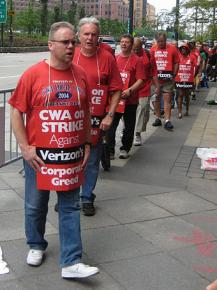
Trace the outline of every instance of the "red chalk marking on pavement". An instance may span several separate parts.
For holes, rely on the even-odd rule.
[[[209,242],[208,243],[199,245],[196,246],[197,251],[203,256],[208,257],[212,257],[214,254],[214,252],[217,247],[217,243],[213,243]]]
[[[212,242],[209,241],[216,240],[216,238],[212,235],[208,233],[202,232],[202,231],[198,229],[194,229],[192,232],[192,236],[191,237],[187,237],[179,236],[174,237],[175,240],[180,241],[184,243],[195,245],[196,245],[196,249],[198,253],[199,253],[203,256],[208,257],[212,257],[214,254],[214,252],[217,248],[217,242],[210,243]]]
[[[217,268],[210,267],[202,265],[193,265],[193,268],[194,270],[206,273],[217,273]]]
[[[179,236],[174,237],[175,240],[190,244],[198,244],[205,243],[211,240],[215,240],[216,238],[212,235],[207,233],[203,233],[202,231],[198,229],[194,229],[192,232],[192,236],[191,237],[187,237]]]

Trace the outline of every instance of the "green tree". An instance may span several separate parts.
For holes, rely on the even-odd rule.
[[[61,18],[60,15],[60,7],[59,6],[55,6],[54,9],[54,22],[59,22]]]
[[[45,36],[47,32],[48,16],[48,0],[40,0],[41,6],[42,6],[41,9],[41,32],[42,36]]]
[[[68,12],[67,11],[68,20],[71,24],[76,25],[76,21],[77,7],[77,3],[73,0],[71,0],[70,8]]]
[[[29,1],[28,8],[25,10],[17,13],[15,19],[14,24],[14,28],[15,26],[17,30],[21,30],[28,33],[28,35],[32,35],[33,32],[36,31],[39,24],[38,10],[34,10],[32,1]]]
[[[127,32],[127,26],[125,22],[125,24],[117,20],[113,20],[100,18],[99,20],[100,22],[101,34],[105,35],[108,34],[113,36],[117,39],[119,39],[120,35],[121,35]]]
[[[85,15],[85,10],[83,6],[80,6],[79,13],[79,20],[84,17],[85,17],[86,13]]]
[[[204,36],[209,37],[213,38],[211,39],[217,38],[216,29],[215,27],[216,23],[216,16],[217,0],[202,0],[204,1],[196,0],[191,0],[184,4],[184,6],[188,9],[194,9],[195,13],[194,12],[195,18],[194,16],[195,24],[195,36],[197,36],[197,27],[199,22],[201,22],[201,37],[204,38]],[[207,31],[203,31],[204,26],[203,26],[205,22],[203,21],[206,17],[209,23],[207,26]]]

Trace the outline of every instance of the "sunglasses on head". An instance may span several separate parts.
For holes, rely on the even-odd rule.
[[[61,43],[66,46],[69,46],[67,45],[72,44],[74,46],[76,44],[76,40],[72,39],[67,39],[69,40],[52,40],[52,42],[56,42]]]

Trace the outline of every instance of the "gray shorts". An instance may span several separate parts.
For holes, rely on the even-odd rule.
[[[160,89],[161,93],[173,93],[174,89],[174,82],[172,81],[166,81],[162,83],[160,83]]]

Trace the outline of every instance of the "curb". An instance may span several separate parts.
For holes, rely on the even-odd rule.
[[[34,52],[43,52],[48,51],[48,46],[37,46],[33,47],[0,47],[0,53],[17,53]]]

